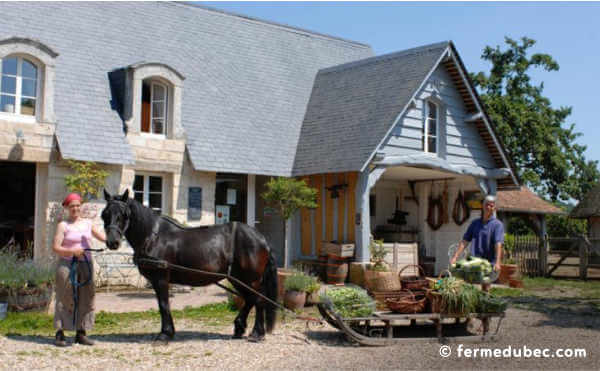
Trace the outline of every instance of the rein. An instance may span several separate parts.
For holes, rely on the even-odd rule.
[[[86,265],[88,270],[88,278],[83,282],[78,282],[77,277],[78,267],[79,263],[79,259],[75,256],[72,257],[69,273],[69,279],[72,286],[74,307],[73,312],[73,326],[76,327],[78,312],[79,292],[79,288],[87,285],[91,283],[92,277],[92,271],[90,262],[87,255],[83,254]],[[95,251],[93,252],[103,251],[103,249],[95,249],[87,248],[83,251]]]
[[[222,273],[212,272],[194,269],[171,263],[165,260],[156,258],[149,255],[152,245],[158,237],[159,225],[159,218],[154,223],[150,236],[147,237],[141,249],[141,253],[138,253],[138,249],[134,249],[134,263],[140,268],[144,263],[155,266],[159,269],[171,269],[203,274],[216,277],[227,278],[231,283],[235,282],[283,311],[289,313],[295,318],[307,321],[307,327],[309,322],[316,322],[323,325],[322,320],[311,317],[307,317],[299,315],[293,311],[286,308],[277,302],[272,300],[231,275],[231,264],[229,262],[228,273]],[[116,228],[122,238],[124,235],[124,231],[116,225],[110,224],[104,229]],[[222,285],[217,282],[216,285],[235,295],[240,296],[239,293]],[[232,249],[235,243],[235,237],[236,223],[234,221],[232,235]],[[127,205],[124,201],[116,200],[110,202],[118,202]]]
[[[137,261],[141,263],[145,263],[156,266],[160,269],[166,269],[170,268],[181,271],[188,271],[188,272],[204,274],[213,276],[225,278],[231,281],[239,284],[249,291],[264,299],[271,304],[285,312],[287,312],[297,319],[323,324],[323,321],[319,319],[311,317],[302,316],[265,296],[248,285],[227,273],[221,273],[205,271],[186,267],[168,262],[164,260],[148,256],[138,258]],[[214,283],[218,286],[230,292],[235,295],[240,296],[240,294],[230,289],[225,287],[218,283]]]

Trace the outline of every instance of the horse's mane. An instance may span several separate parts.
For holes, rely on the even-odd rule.
[[[175,219],[169,216],[161,214],[160,217],[171,224],[180,229],[187,229],[185,230],[194,229],[204,229],[210,227],[205,225],[201,226],[190,227],[185,225],[181,223]]]
[[[169,216],[162,214],[158,214],[153,210],[143,205],[138,201],[134,199],[129,199],[129,203],[130,207],[135,214],[143,225],[152,226],[156,218],[158,217],[168,222],[172,225],[180,229],[203,229],[209,227],[207,226],[189,227],[181,223],[175,219]]]

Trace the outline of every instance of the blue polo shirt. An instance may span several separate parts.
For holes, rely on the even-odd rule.
[[[499,242],[504,244],[504,228],[502,222],[493,216],[485,223],[483,223],[483,219],[479,218],[473,221],[470,225],[463,237],[463,240],[471,242],[470,249],[470,255],[487,259],[491,264],[495,264],[496,260],[496,253],[495,245]]]

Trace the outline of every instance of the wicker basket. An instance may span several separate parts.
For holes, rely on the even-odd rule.
[[[432,290],[428,290],[426,294],[426,296],[429,301],[432,313],[443,313],[445,310],[445,302],[443,299],[442,295],[437,292]]]
[[[425,290],[429,288],[429,281],[425,277],[423,269],[418,265],[407,265],[398,272],[398,276],[400,280],[401,284],[401,289],[406,290]],[[402,277],[402,272],[408,267],[417,267],[422,275],[417,277]]]
[[[402,289],[400,282],[397,275],[393,272],[383,272],[366,270],[364,275],[365,281],[365,285],[368,290],[373,292],[392,291],[397,291]]]
[[[386,299],[399,299],[411,294],[407,291],[403,290],[397,290],[395,291],[386,291],[380,292],[374,291],[368,292],[374,299],[376,303],[376,310],[387,310]],[[415,294],[419,294],[416,291]]]
[[[385,302],[387,306],[392,312],[399,313],[409,314],[410,313],[418,313],[422,312],[425,308],[427,301],[427,297],[423,294],[417,295],[407,289],[408,295],[400,298],[388,298]]]

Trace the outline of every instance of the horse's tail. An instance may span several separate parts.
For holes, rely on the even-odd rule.
[[[269,256],[267,264],[264,272],[263,279],[264,292],[269,299],[277,303],[278,289],[277,272],[277,268],[274,259],[273,254],[269,251]],[[276,308],[274,304],[268,302],[266,306],[266,332],[271,333],[274,328],[276,320]]]

